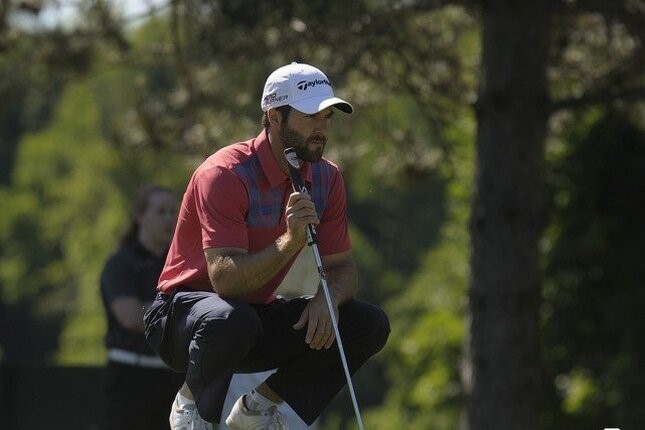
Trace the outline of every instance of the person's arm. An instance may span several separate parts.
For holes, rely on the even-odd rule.
[[[267,247],[257,252],[249,253],[243,248],[208,248],[204,251],[208,269],[208,274],[214,291],[223,297],[241,297],[260,288],[270,280],[306,243],[306,237],[305,228],[307,224],[318,224],[318,219],[313,202],[307,194],[301,193],[291,193],[285,211],[287,227],[287,231]]]
[[[136,294],[137,287],[136,284],[138,282],[132,266],[133,257],[122,250],[111,257],[106,264],[101,277],[101,290],[107,306],[119,325],[128,330],[138,333],[144,333],[143,314],[143,307],[146,303],[139,298]]]
[[[131,331],[139,333],[144,333],[144,327],[143,318],[144,312],[143,308],[147,304],[133,296],[121,296],[112,300],[109,305],[111,310],[119,324],[123,327]]]
[[[358,290],[358,279],[357,270],[353,256],[352,251],[348,251],[336,254],[321,257],[327,278],[330,295],[337,307],[355,296]]]
[[[358,288],[357,271],[352,251],[347,251],[322,257],[323,268],[326,274],[328,287],[334,311],[334,317],[338,322],[338,306],[354,297]],[[305,308],[300,318],[293,328],[299,330],[307,325],[307,331],[305,339],[312,349],[320,350],[322,348],[328,349],[333,343],[335,336],[329,311],[322,287],[319,287],[318,291]]]

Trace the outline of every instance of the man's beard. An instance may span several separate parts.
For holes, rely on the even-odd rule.
[[[293,147],[296,151],[297,158],[307,162],[318,162],[322,157],[326,140],[325,136],[319,136],[306,138],[304,137],[296,131],[286,126],[280,131],[280,138],[285,148]],[[316,149],[309,149],[309,142],[321,142],[323,145],[317,145]]]

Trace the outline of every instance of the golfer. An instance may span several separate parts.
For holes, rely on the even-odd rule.
[[[342,176],[337,166],[323,157],[332,116],[338,111],[350,114],[353,106],[334,95],[331,84],[323,72],[311,65],[293,63],[276,69],[267,79],[261,100],[263,129],[255,138],[232,144],[214,153],[196,169],[185,191],[173,240],[157,288],[159,293],[145,315],[146,335],[150,344],[170,367],[186,374],[186,381],[177,394],[170,415],[171,429],[209,429],[211,423],[218,423],[232,374],[277,369],[271,376],[238,399],[225,422],[232,429],[287,429],[277,406],[285,401],[308,426],[316,419],[346,383],[327,303],[321,289],[315,295],[288,300],[275,296],[275,291],[307,241],[306,225],[316,225],[318,244],[350,371],[354,373],[385,345],[389,332],[389,320],[380,308],[356,299],[357,275],[348,229],[346,194]],[[309,192],[293,192],[283,151],[288,147],[295,147]]]

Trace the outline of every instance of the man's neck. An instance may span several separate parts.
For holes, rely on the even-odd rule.
[[[144,234],[140,231],[138,236],[138,240],[141,245],[147,250],[154,255],[158,257],[163,255],[166,249],[166,243],[159,243],[148,236]]]

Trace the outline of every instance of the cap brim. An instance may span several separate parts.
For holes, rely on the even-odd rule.
[[[332,106],[346,113],[350,114],[353,112],[353,108],[351,104],[337,97],[320,96],[318,97],[313,97],[290,104],[293,108],[306,114],[314,114],[320,112],[328,107]]]

